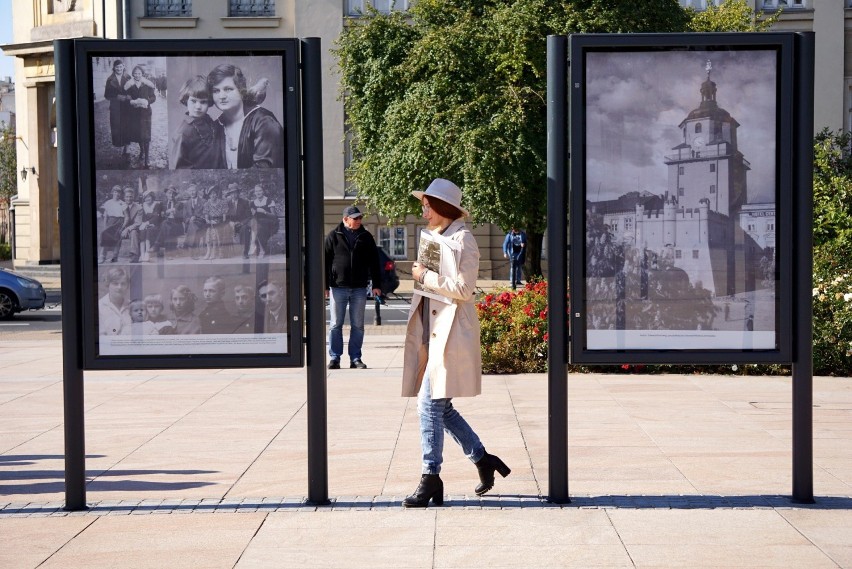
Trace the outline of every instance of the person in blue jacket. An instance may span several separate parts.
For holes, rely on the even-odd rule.
[[[516,289],[521,283],[522,277],[522,268],[525,261],[525,256],[527,239],[525,232],[512,227],[511,231],[506,235],[503,245],[503,251],[504,257],[510,260],[510,279],[512,290]]]

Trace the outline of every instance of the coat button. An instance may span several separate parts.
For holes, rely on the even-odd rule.
[[[432,338],[436,338],[436,333],[433,332],[431,335]]]
[[[432,315],[437,315],[437,311],[436,310],[432,310]]]

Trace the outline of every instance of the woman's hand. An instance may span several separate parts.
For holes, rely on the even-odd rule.
[[[412,275],[415,281],[420,282],[421,284],[427,270],[423,265],[418,262],[414,262],[412,266]]]

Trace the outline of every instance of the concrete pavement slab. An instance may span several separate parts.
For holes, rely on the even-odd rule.
[[[12,552],[14,563],[0,557],[0,567],[428,567],[852,567],[852,403],[852,379],[814,379],[815,506],[791,503],[791,379],[783,377],[569,375],[569,505],[544,502],[548,489],[547,377],[541,374],[484,377],[482,397],[456,400],[456,405],[483,438],[486,448],[508,462],[513,472],[482,499],[473,495],[477,471],[449,439],[443,469],[445,507],[405,512],[398,503],[416,487],[420,469],[418,422],[414,400],[399,397],[402,335],[368,334],[363,354],[370,370],[337,369],[328,374],[329,506],[307,505],[307,422],[305,369],[86,372],[86,436],[89,511],[68,513],[58,508],[64,498],[61,352],[55,339],[0,342],[0,551]]]

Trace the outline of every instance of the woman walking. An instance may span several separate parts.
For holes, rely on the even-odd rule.
[[[443,459],[444,431],[450,434],[477,468],[480,480],[474,491],[479,497],[493,488],[496,471],[505,477],[510,473],[509,467],[498,457],[488,454],[478,436],[453,405],[452,398],[477,396],[481,391],[480,329],[474,301],[480,254],[474,237],[466,227],[463,219],[468,213],[461,205],[461,190],[449,180],[435,179],[425,192],[416,191],[412,194],[421,201],[423,215],[428,225],[427,231],[456,243],[455,260],[458,268],[456,276],[443,275],[427,269],[421,263],[413,263],[412,276],[423,285],[454,301],[449,304],[415,294],[410,309],[405,342],[402,396],[417,396],[422,450],[422,475],[417,490],[403,501],[403,507],[427,507],[430,500],[436,505],[443,504],[443,483],[439,476]]]

